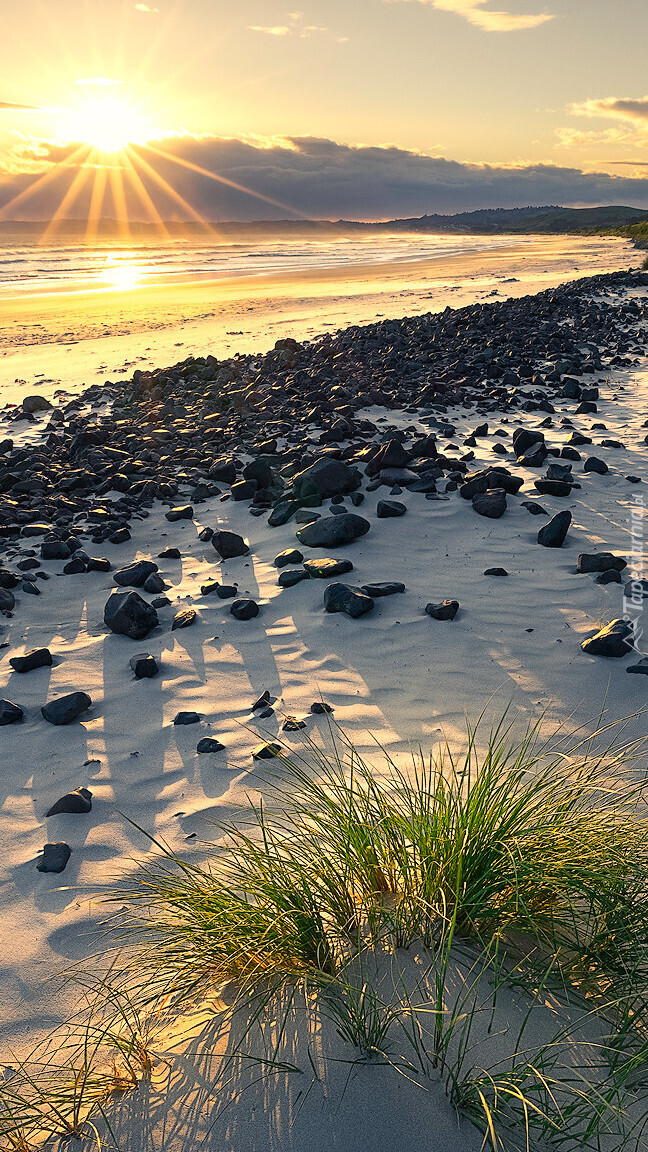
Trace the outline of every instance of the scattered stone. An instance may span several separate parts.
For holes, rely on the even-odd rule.
[[[22,721],[24,713],[22,708],[7,699],[0,699],[0,726],[5,726]]]
[[[173,559],[177,560],[181,559],[181,555],[180,550],[176,547],[169,547],[158,554],[158,558],[169,559]]]
[[[202,715],[194,711],[179,711],[174,718],[172,722],[174,726],[185,726],[198,723],[202,720]]]
[[[248,620],[256,617],[259,613],[259,605],[252,599],[244,598],[240,598],[233,601],[230,607],[230,612],[237,620]]]
[[[376,512],[377,518],[393,518],[403,516],[407,511],[407,506],[401,502],[394,500],[380,500],[377,504]]]
[[[15,607],[15,597],[12,591],[7,588],[0,587],[0,612],[7,613],[12,612]]]
[[[287,716],[282,726],[282,731],[297,731],[305,728],[307,723],[303,720],[299,720],[293,716]]]
[[[158,572],[153,572],[146,579],[143,586],[143,590],[149,594],[155,594],[163,592],[167,586]]]
[[[425,606],[425,613],[431,617],[438,620],[453,620],[459,609],[459,601],[447,599],[437,604],[429,603]]]
[[[627,565],[627,561],[622,557],[614,555],[608,552],[603,552],[592,554],[579,554],[577,562],[577,573],[593,573],[606,571],[610,569],[616,569],[621,572]]]
[[[136,640],[144,639],[158,626],[159,620],[154,606],[147,603],[141,598],[137,592],[114,593],[109,597],[104,610],[104,623],[113,633],[125,635]],[[165,596],[165,602],[169,603]]]
[[[233,532],[223,530],[221,531],[215,531],[211,541],[212,545],[222,559],[230,559],[249,554],[249,545],[247,545],[241,536]]]
[[[520,505],[525,508],[533,515],[548,515],[548,513],[544,507],[536,501],[528,500],[523,500]]]
[[[558,497],[568,497],[572,491],[572,484],[566,481],[553,480],[547,479],[539,479],[534,482],[534,487],[542,494]]]
[[[621,618],[613,621],[599,630],[594,636],[582,642],[581,649],[588,654],[602,656],[610,658],[620,658],[626,656],[633,647],[633,626],[625,620]]]
[[[362,478],[358,469],[350,466],[340,460],[324,457],[319,459],[293,477],[292,484],[295,500],[301,500],[314,494],[324,498],[350,493],[360,486]]]
[[[146,653],[140,653],[131,657],[129,661],[129,665],[137,679],[145,679],[154,677],[159,671],[159,667],[153,655]]]
[[[339,547],[348,544],[367,533],[372,525],[366,519],[354,513],[345,513],[341,515],[326,517],[306,525],[297,532],[297,536],[301,543],[309,547]]]
[[[25,673],[43,667],[48,667],[52,666],[52,656],[49,648],[42,648],[38,649],[34,649],[22,656],[18,656],[10,658],[9,663],[16,672],[21,673]]]
[[[317,701],[311,704],[310,709],[311,713],[318,715],[332,713],[335,709],[330,705],[322,701]]]
[[[607,474],[609,470],[607,463],[599,458],[593,456],[586,459],[584,466],[584,472],[594,472],[600,474]]]
[[[550,548],[557,548],[562,547],[572,520],[572,514],[568,511],[562,511],[557,514],[539,530],[537,537],[538,544]]]
[[[61,873],[65,868],[71,856],[71,850],[68,844],[64,842],[53,842],[44,844],[42,859],[37,863],[37,871],[44,873]]]
[[[303,567],[308,577],[327,579],[338,575],[345,574],[353,569],[353,564],[350,560],[343,558],[322,558],[308,560],[304,562]]]
[[[170,522],[176,522],[182,520],[192,520],[194,515],[194,508],[190,505],[186,505],[184,506],[176,507],[169,510],[165,515],[165,519]]]
[[[270,690],[265,690],[252,706],[251,710],[256,711],[259,709],[264,708],[274,700],[269,691]]]
[[[507,508],[507,502],[505,490],[500,488],[481,493],[475,494],[472,498],[472,505],[475,511],[480,515],[485,517],[494,519],[499,518],[503,515]]]
[[[628,601],[633,601],[640,600],[648,598],[648,579],[642,578],[628,580],[624,587],[624,595]]]
[[[367,595],[375,599],[405,592],[406,588],[405,584],[401,582],[389,581],[379,582],[369,583],[361,586],[361,590]]]
[[[292,548],[283,551],[274,557],[273,565],[277,568],[281,568],[288,565],[301,564],[304,558],[303,555],[298,549]]]
[[[630,674],[648,675],[648,657],[643,657],[637,664],[631,665],[626,668],[626,672]]]
[[[300,582],[310,579],[309,572],[302,568],[300,569],[286,569],[278,576],[278,583],[280,587],[286,588],[294,586]]]
[[[507,570],[502,567],[492,567],[484,571],[484,576],[495,576],[499,577],[508,576]]]
[[[77,691],[56,699],[41,707],[41,713],[44,719],[55,726],[66,725],[75,721],[92,706],[91,697],[85,692]]]
[[[57,800],[44,815],[48,817],[61,813],[82,814],[90,812],[92,808],[92,792],[85,787],[80,787],[66,794]]]
[[[282,750],[281,745],[271,742],[260,745],[254,752],[253,755],[253,759],[258,760],[266,760],[278,757],[282,754]]]
[[[333,583],[326,588],[324,594],[324,606],[326,611],[330,613],[343,613],[353,618],[362,616],[374,608],[374,600],[360,588],[340,583]]]
[[[176,613],[173,619],[172,626],[172,631],[189,627],[194,624],[194,623],[197,618],[197,612],[192,608],[185,608]]]
[[[613,583],[621,584],[622,580],[620,572],[616,569],[608,569],[597,575],[595,582],[602,585]]]
[[[203,737],[198,742],[196,751],[199,753],[214,753],[223,750],[225,746],[217,739],[213,737]]]
[[[142,560],[136,561],[117,571],[113,575],[113,579],[115,583],[121,586],[128,586],[138,588],[143,587],[148,577],[152,574],[158,572],[158,566],[153,561]]]

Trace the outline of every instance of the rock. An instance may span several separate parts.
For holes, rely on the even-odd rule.
[[[22,656],[18,656],[10,658],[9,663],[16,672],[21,673],[25,673],[43,667],[48,667],[52,666],[52,656],[49,648],[42,648],[38,649],[34,649]]]
[[[302,471],[296,474],[292,480],[293,493],[296,500],[300,500],[315,494],[325,498],[339,494],[344,495],[356,490],[360,486],[362,478],[358,469],[350,466],[342,461],[328,457],[324,457],[317,460]]]
[[[274,699],[268,690],[265,690],[252,706],[250,711],[256,711],[265,707],[271,703]]]
[[[109,597],[104,610],[104,623],[113,633],[125,635],[136,640],[143,639],[158,626],[159,620],[155,608],[142,599],[137,592],[132,591],[120,593],[114,593]]]
[[[0,699],[0,726],[5,726],[22,721],[24,713],[22,708],[7,699]]]
[[[518,457],[525,456],[531,447],[544,442],[544,433],[523,428],[517,428],[513,433],[512,439],[513,449]]]
[[[14,610],[16,601],[13,592],[6,588],[0,587],[0,612],[6,613]]]
[[[535,501],[527,500],[521,501],[521,506],[527,509],[532,515],[549,515],[542,505]]]
[[[606,474],[609,470],[608,465],[602,460],[593,456],[587,458],[584,464],[584,472],[594,472],[600,474]]]
[[[309,547],[339,547],[350,543],[366,534],[370,529],[371,525],[366,519],[354,513],[345,513],[338,516],[325,517],[306,525],[297,532],[297,536],[301,543]]]
[[[472,499],[472,505],[475,511],[480,515],[492,519],[499,518],[503,515],[507,508],[506,492],[502,489],[495,489],[490,491],[475,494]]]
[[[311,704],[310,709],[311,713],[318,715],[332,713],[335,709],[327,703],[321,701],[317,701]]]
[[[425,606],[425,613],[431,617],[438,620],[453,620],[455,617],[459,608],[459,601],[447,599],[437,604],[429,603]]]
[[[648,579],[637,578],[627,581],[624,587],[624,596],[629,600],[633,602],[639,602],[643,599],[648,598]]]
[[[377,518],[391,518],[403,516],[407,511],[407,506],[401,502],[393,500],[378,500],[376,511]]]
[[[202,715],[194,711],[179,711],[174,718],[172,722],[174,726],[185,726],[198,723],[202,720]]]
[[[110,572],[112,568],[110,561],[104,557],[93,557],[88,557],[87,565],[88,571],[93,571]]]
[[[374,600],[361,589],[341,583],[333,583],[326,588],[324,594],[324,606],[327,612],[332,613],[340,612],[354,618],[365,614],[374,608]]]
[[[7,569],[0,568],[0,588],[5,589],[12,589],[20,583],[20,578]]]
[[[293,716],[287,716],[282,725],[282,731],[297,731],[306,728],[306,722],[303,720],[299,720]]]
[[[57,800],[44,815],[47,817],[62,813],[84,814],[90,812],[92,808],[91,791],[84,787],[80,787],[75,790],[66,794]]]
[[[562,511],[557,514],[539,530],[537,537],[538,544],[550,548],[558,548],[562,546],[566,538],[572,519],[572,514],[568,511]]]
[[[597,575],[595,582],[602,585],[607,585],[611,583],[615,583],[620,584],[622,581],[620,573],[617,569],[608,569]]]
[[[281,745],[271,742],[260,745],[253,753],[253,759],[258,760],[265,760],[275,758],[282,754],[282,750]]]
[[[648,657],[643,657],[637,664],[631,665],[626,668],[626,672],[630,674],[648,675]]]
[[[63,573],[67,575],[76,574],[87,573],[88,569],[88,565],[87,560],[79,556],[75,556],[63,566]]]
[[[250,500],[254,497],[257,490],[257,486],[255,482],[251,480],[240,480],[232,485],[231,492],[233,499],[237,502],[245,500]]]
[[[192,608],[184,608],[175,614],[172,624],[172,631],[186,628],[194,624],[197,617],[197,612]]]
[[[361,586],[361,590],[367,595],[375,599],[405,592],[406,588],[404,583],[392,581],[380,582],[369,583]]]
[[[223,530],[214,532],[211,543],[222,559],[230,559],[249,554],[249,545],[247,545],[241,536],[233,532]]]
[[[113,575],[114,582],[120,586],[127,586],[139,588],[144,586],[145,582],[150,575],[158,571],[158,566],[153,561],[141,560],[136,561],[117,571]]]
[[[86,692],[77,691],[56,699],[41,707],[41,713],[44,719],[55,726],[62,726],[73,722],[93,705],[91,698]]]
[[[278,583],[280,587],[286,588],[294,586],[300,582],[309,579],[309,573],[302,568],[300,569],[287,569],[280,573],[278,579]]]
[[[192,520],[194,515],[194,510],[191,504],[170,509],[165,515],[165,519],[170,522],[176,522],[182,520]]]
[[[196,750],[200,754],[207,753],[214,753],[223,750],[225,746],[217,739],[213,737],[204,737],[199,740]]]
[[[127,527],[123,527],[112,533],[108,538],[109,542],[118,545],[128,542],[131,538],[131,534]]]
[[[45,873],[61,873],[65,868],[71,856],[71,850],[68,844],[64,842],[53,842],[44,844],[42,859],[37,863],[37,871]]]
[[[152,572],[146,579],[143,585],[143,590],[149,594],[155,594],[165,591],[166,585],[163,579],[158,572]]]
[[[259,615],[259,605],[252,599],[244,598],[240,598],[233,601],[230,607],[230,614],[239,620],[249,620]]]
[[[59,540],[44,540],[41,545],[40,552],[42,559],[49,560],[67,560],[71,554],[70,549],[66,542]]]
[[[53,407],[52,403],[44,396],[38,394],[34,394],[23,397],[22,404],[22,408],[25,413],[31,414],[44,411],[51,410]]]
[[[176,547],[169,547],[158,554],[158,558],[169,559],[174,559],[178,560],[181,559],[181,555],[180,550]]]
[[[492,567],[484,571],[484,576],[508,576],[507,570],[501,567]]]
[[[577,573],[589,573],[602,572],[612,569],[616,569],[621,572],[627,565],[626,560],[622,557],[614,555],[608,552],[603,552],[592,554],[579,554],[577,562]]]
[[[162,595],[155,598],[151,601],[151,607],[154,609],[160,609],[170,605],[170,601],[168,597],[164,595]]]
[[[601,629],[592,637],[582,642],[581,649],[588,654],[614,658],[620,658],[626,656],[633,647],[634,634],[632,625],[625,620],[621,618],[613,621]]]
[[[131,657],[129,661],[129,665],[137,679],[151,678],[158,674],[159,667],[153,655],[146,653],[140,653]]]
[[[350,560],[343,558],[322,558],[308,560],[304,562],[303,567],[307,575],[314,578],[318,578],[327,579],[339,575],[347,573],[353,569],[353,564]]]
[[[283,551],[274,557],[273,565],[277,568],[281,568],[288,565],[301,564],[304,558],[303,555],[298,549],[292,548]]]
[[[566,497],[570,495],[572,491],[572,485],[565,481],[545,479],[539,479],[534,482],[534,487],[542,494],[551,495],[557,497]]]

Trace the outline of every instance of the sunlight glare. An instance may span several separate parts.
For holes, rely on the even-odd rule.
[[[64,114],[61,133],[68,142],[87,144],[103,154],[118,154],[129,144],[146,142],[152,135],[151,129],[145,118],[131,105],[119,97],[101,94],[85,100],[75,108]]]

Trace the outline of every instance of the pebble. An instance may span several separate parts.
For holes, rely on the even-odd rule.
[[[0,699],[0,726],[5,726],[22,721],[24,714],[23,709],[14,703],[6,699]]]
[[[11,657],[9,663],[15,671],[22,674],[43,667],[51,667],[53,662],[51,653],[48,648],[41,648],[39,649],[33,649],[24,655],[20,656]]]
[[[195,622],[197,618],[197,613],[195,609],[191,608],[185,608],[176,613],[173,619],[171,631],[173,631],[186,628],[192,626]]]
[[[335,709],[329,704],[322,701],[316,701],[311,704],[310,709],[311,713],[318,715],[332,713]]]
[[[282,754],[282,746],[276,743],[271,742],[260,745],[253,753],[253,760],[265,760],[275,758]]]
[[[160,623],[154,605],[150,605],[140,597],[137,592],[112,593],[104,607],[104,623],[114,633],[124,635],[137,640],[146,638]],[[169,601],[164,597],[165,603]]]
[[[336,582],[326,588],[324,594],[324,608],[329,613],[343,613],[353,618],[357,618],[371,611],[374,607],[374,600],[360,588]]]
[[[508,576],[507,570],[502,567],[493,567],[485,570],[484,573],[485,576]]]
[[[180,710],[175,716],[172,722],[174,726],[185,726],[198,723],[203,719],[202,715],[194,711],[184,710]]]
[[[46,818],[57,814],[64,813],[84,814],[90,812],[92,808],[92,792],[85,787],[80,787],[66,794],[57,800],[49,809],[45,814]]]
[[[213,737],[203,737],[198,742],[196,751],[199,753],[214,753],[223,750],[225,746],[217,739]]]
[[[424,610],[427,615],[438,620],[453,620],[459,609],[459,602],[455,600],[447,599],[437,604],[429,603],[426,605]]]
[[[613,621],[603,627],[593,636],[581,643],[582,650],[588,654],[602,656],[610,658],[620,658],[626,656],[633,646],[633,629],[631,624],[621,618]]]
[[[146,653],[140,653],[130,657],[129,664],[137,679],[146,679],[154,677],[159,671],[159,667],[153,655]]]
[[[91,698],[86,692],[78,691],[63,696],[53,700],[41,707],[41,713],[44,719],[53,725],[58,726],[70,724],[76,720],[93,705]]]
[[[49,842],[44,845],[42,858],[37,864],[37,871],[45,873],[61,873],[65,868],[71,856],[71,850],[68,844],[64,842]]]
[[[239,620],[249,620],[259,615],[259,605],[252,599],[244,598],[240,598],[233,601],[230,607],[230,614]]]

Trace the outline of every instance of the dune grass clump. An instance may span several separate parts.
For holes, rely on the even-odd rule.
[[[242,1005],[256,1029],[267,1012],[275,1025],[278,1000],[292,1014],[326,1023],[359,1061],[387,1063],[418,1083],[439,1076],[453,1105],[479,1128],[496,1151],[539,1143],[598,1149],[603,1129],[611,1151],[623,1147],[630,1134],[648,1129],[640,1101],[648,1076],[648,835],[643,782],[631,779],[640,745],[621,741],[613,724],[582,740],[560,733],[545,741],[537,723],[517,735],[506,714],[488,733],[469,725],[461,751],[447,744],[403,767],[381,749],[377,761],[365,759],[335,725],[323,749],[307,741],[302,755],[286,750],[264,782],[265,799],[251,804],[245,824],[223,826],[200,865],[183,859],[161,841],[149,839],[156,850],[108,899],[120,906],[111,923],[118,952],[107,975],[80,975],[91,1006],[81,1033],[71,1029],[71,1080],[27,1060],[0,1088],[0,1148],[19,1148],[45,1127],[55,1136],[88,1133],[112,1096],[135,1086],[151,1072],[150,1028],[190,1007],[210,1003],[228,981],[235,988],[232,1016]],[[523,999],[521,1025],[495,1057],[490,1047],[503,995]],[[570,1023],[548,1038],[532,1028],[549,1006],[556,1017],[564,1008]],[[503,1016],[512,1020],[519,1009],[512,999]]]

